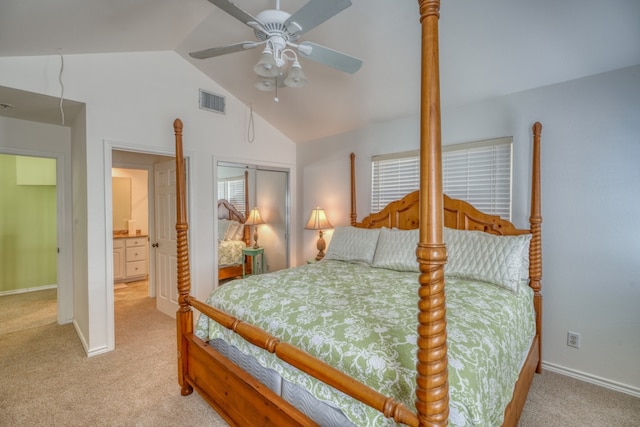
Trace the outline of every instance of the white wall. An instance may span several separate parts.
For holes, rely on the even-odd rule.
[[[78,288],[74,302],[74,313],[78,331],[88,353],[97,354],[114,348],[112,292],[108,281],[110,240],[107,232],[112,220],[106,218],[105,179],[110,176],[110,165],[105,165],[105,145],[115,141],[120,148],[166,153],[174,153],[173,119],[180,117],[184,123],[184,139],[185,155],[191,156],[191,228],[199,231],[191,234],[192,277],[193,293],[203,300],[214,284],[213,258],[213,213],[214,209],[212,163],[214,155],[228,157],[255,164],[257,159],[295,165],[295,146],[291,141],[259,117],[255,117],[256,139],[251,145],[246,140],[246,129],[250,110],[174,52],[76,55],[66,55],[63,78],[65,98],[86,103],[86,117],[72,126],[72,145],[74,221],[74,279]],[[53,96],[60,95],[58,62],[48,57],[0,58],[0,85]],[[227,115],[222,115],[198,109],[198,93],[199,87],[227,96]]]
[[[542,140],[543,292],[543,360],[546,367],[640,396],[640,311],[637,307],[640,297],[640,237],[635,220],[640,204],[640,67],[625,69],[507,96],[453,110],[442,111],[442,143],[447,144],[511,135],[514,139],[514,223],[526,228],[529,212],[531,125],[536,121],[543,123]],[[348,153],[353,150],[358,156],[357,170],[359,218],[369,213],[370,155],[418,149],[417,117],[385,123],[375,124],[364,130],[298,146],[299,205],[302,217],[316,204],[324,205],[334,224],[348,224],[349,198]],[[306,231],[300,239],[299,248],[307,259],[314,253],[316,235]],[[580,333],[583,342],[580,350],[566,346],[566,335],[569,330]]]

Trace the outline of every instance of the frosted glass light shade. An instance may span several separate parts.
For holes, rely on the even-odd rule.
[[[254,71],[260,76],[267,77],[274,77],[279,73],[279,68],[273,55],[269,52],[265,51],[258,62],[254,67]]]
[[[307,81],[306,77],[298,61],[295,61],[292,66],[285,80],[284,79],[284,84],[289,87],[301,87],[306,85]]]
[[[276,78],[273,78],[258,76],[255,85],[256,88],[262,91],[268,92],[269,91],[274,91],[276,86]]]

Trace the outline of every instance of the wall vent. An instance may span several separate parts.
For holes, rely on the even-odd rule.
[[[199,104],[200,108],[205,110],[212,111],[217,113],[226,114],[225,97],[200,89],[199,94]]]

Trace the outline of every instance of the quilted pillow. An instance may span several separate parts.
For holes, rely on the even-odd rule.
[[[229,224],[227,231],[224,238],[225,241],[235,240],[234,238],[238,228],[241,225],[236,221],[231,220]]]
[[[244,231],[245,227],[243,223],[238,223],[238,226],[235,234],[233,240],[242,241],[244,240]]]
[[[220,241],[224,240],[229,226],[230,221],[227,219],[218,219],[218,240]]]
[[[379,236],[372,267],[383,268],[399,271],[419,272],[419,266],[416,257],[416,249],[419,239],[419,230],[403,230],[382,228]]]
[[[376,248],[380,229],[366,229],[349,226],[335,228],[328,248],[324,259],[330,259],[351,262],[359,262],[368,264],[372,264]]]
[[[483,281],[503,287],[514,292],[518,292],[523,258],[523,250],[531,238],[530,234],[515,236],[499,236],[477,231],[458,230],[445,228],[444,233],[444,239],[447,246],[448,261],[445,267],[445,274],[452,277]]]

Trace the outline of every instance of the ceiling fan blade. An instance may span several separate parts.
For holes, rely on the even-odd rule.
[[[312,42],[304,41],[298,47],[298,52],[301,56],[323,64],[344,72],[352,74],[358,71],[362,65],[362,60],[320,45]]]
[[[303,34],[324,22],[348,7],[352,4],[350,0],[309,0],[306,4],[287,19],[284,24],[288,31],[299,35]]]
[[[219,8],[226,12],[238,20],[253,28],[256,28],[256,26],[263,28],[264,24],[256,18],[247,12],[237,6],[232,2],[228,0],[208,0],[213,4]]]
[[[235,44],[226,46],[212,48],[194,52],[189,53],[190,56],[197,59],[205,59],[223,55],[236,52],[245,50],[252,49],[263,43],[249,41],[239,43]]]

